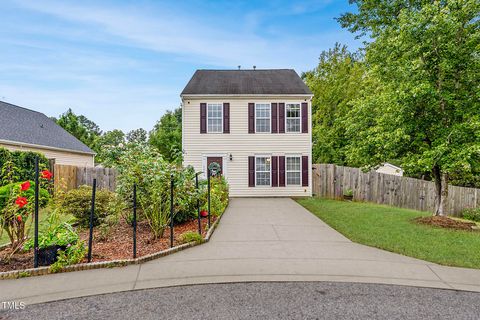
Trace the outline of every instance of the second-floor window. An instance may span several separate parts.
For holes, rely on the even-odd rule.
[[[207,123],[208,133],[222,133],[223,131],[223,105],[220,103],[213,103],[211,104],[207,104]]]
[[[270,126],[271,120],[270,116],[271,109],[270,104],[256,104],[255,107],[255,132],[260,133],[269,133],[270,131]]]
[[[286,132],[300,132],[301,130],[301,113],[300,104],[296,103],[292,104],[286,104]]]

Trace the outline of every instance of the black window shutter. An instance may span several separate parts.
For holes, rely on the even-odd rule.
[[[223,133],[230,133],[230,114],[229,112],[230,108],[230,104],[228,103],[223,103]]]
[[[279,186],[281,187],[285,187],[285,156],[279,156]]]
[[[308,156],[302,156],[302,186],[306,187],[307,186],[308,186],[309,173],[309,169]]]
[[[281,133],[285,133],[285,103],[279,103],[278,112],[278,132]]]
[[[305,102],[301,104],[301,119],[302,133],[308,133],[308,103]]]
[[[271,166],[272,170],[271,175],[272,173],[272,183],[271,181],[272,187],[278,187],[278,156],[272,156],[272,162]]]
[[[206,103],[200,103],[200,133],[207,133],[207,108]]]
[[[255,104],[253,103],[248,103],[248,133],[255,133]]]
[[[248,183],[249,187],[255,187],[255,157],[253,156],[249,156],[248,159]]]
[[[277,103],[271,103],[271,133],[277,133],[277,127],[278,121],[277,117],[278,109]]]

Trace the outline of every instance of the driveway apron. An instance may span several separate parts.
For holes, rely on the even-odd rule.
[[[480,270],[447,267],[354,243],[336,231],[291,199],[285,198],[234,198],[231,202],[209,242],[141,265],[134,265],[121,268],[92,270],[11,280],[0,281],[0,301],[20,300],[29,303],[35,303],[80,296],[147,288],[194,284],[261,281],[334,281],[393,284],[463,290],[480,291]]]

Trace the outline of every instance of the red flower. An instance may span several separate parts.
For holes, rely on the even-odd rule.
[[[21,184],[21,191],[25,191],[29,189],[31,185],[30,182],[31,181],[27,181]]]
[[[23,216],[19,215],[17,217],[18,222],[22,222],[22,217]]]
[[[23,197],[18,197],[15,202],[20,208],[23,208],[28,202],[27,198]]]
[[[52,180],[51,179],[53,176],[53,174],[48,170],[43,170],[41,173],[41,177],[48,180]]]
[[[208,216],[208,212],[204,210],[200,212],[201,217],[207,217]]]

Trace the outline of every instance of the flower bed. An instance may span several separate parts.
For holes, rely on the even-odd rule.
[[[100,239],[102,238],[100,230],[94,228],[94,235],[92,249],[92,262],[111,261],[129,259],[133,258],[133,232],[132,227],[122,220],[108,235],[105,239]],[[137,224],[137,257],[141,257],[165,250],[170,248],[170,228],[165,229],[164,237],[153,239],[148,225],[146,221],[142,221]],[[6,258],[11,254],[11,247],[4,247],[0,252],[0,272],[28,269],[33,267],[33,251],[15,253],[8,262]],[[174,246],[182,245],[181,235],[187,232],[198,232],[198,220],[191,220],[174,227]],[[202,238],[206,237],[208,225],[208,219],[201,219],[202,231]],[[79,233],[80,239],[88,243],[88,229],[82,229]],[[212,225],[218,218],[212,215],[211,219]],[[86,257],[81,263],[87,263]]]

